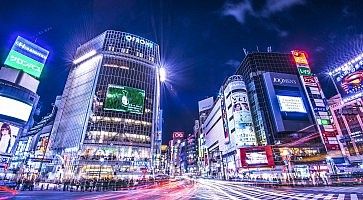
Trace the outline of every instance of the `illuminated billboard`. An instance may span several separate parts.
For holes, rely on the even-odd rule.
[[[284,96],[276,95],[279,103],[280,109],[283,112],[294,112],[305,113],[307,112],[302,98],[300,97],[288,96]]]
[[[173,137],[174,141],[176,139],[183,139],[184,137],[184,132],[173,132]]]
[[[24,72],[37,78],[39,78],[44,67],[44,65],[48,56],[49,52],[41,47],[19,36],[18,36],[9,53],[6,59],[4,64],[10,67],[24,71]]]
[[[363,56],[359,56],[355,59],[354,59],[343,66],[332,71],[331,74],[340,93],[344,101],[349,101],[363,96]]]
[[[18,119],[26,122],[28,120],[32,110],[32,106],[14,99],[8,98],[9,97],[0,96],[0,115],[4,115],[4,116]]]
[[[11,150],[15,142],[17,136],[19,132],[19,128],[12,125],[8,123],[2,122],[0,122],[0,153],[11,153]]]
[[[247,93],[245,92],[236,92],[231,94],[231,96],[233,116],[235,124],[235,131],[234,138],[235,136],[235,141],[238,147],[255,144],[256,142],[253,126],[252,121],[252,117],[248,101]]]
[[[144,108],[145,91],[140,89],[124,86],[113,85],[109,85],[108,88],[104,105],[104,110],[120,111],[123,112],[139,114],[143,114]]]
[[[274,160],[273,154],[271,146],[260,146],[258,147],[254,147],[240,148],[241,163],[243,168],[258,167],[272,167],[275,165]]]

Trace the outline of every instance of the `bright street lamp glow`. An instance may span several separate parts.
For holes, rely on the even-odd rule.
[[[74,60],[73,63],[74,64],[76,65],[77,64],[93,56],[97,53],[96,50],[93,50],[89,52]]]
[[[162,67],[162,69],[161,67],[159,73],[160,79],[161,82],[165,82],[166,78],[166,72],[165,68]]]

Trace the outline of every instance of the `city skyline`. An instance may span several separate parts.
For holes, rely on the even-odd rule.
[[[14,4],[5,2],[7,9],[1,11],[2,19],[8,18],[0,32],[5,39],[0,42],[2,62],[4,61],[17,35],[21,35],[50,50],[50,54],[41,78],[41,82],[38,93],[45,111],[50,111],[52,102],[56,95],[61,95],[73,55],[78,45],[94,37],[107,29],[112,29],[134,33],[155,42],[160,44],[162,57],[170,76],[165,89],[162,101],[164,112],[164,131],[163,144],[167,143],[173,131],[184,131],[192,134],[193,121],[197,118],[197,102],[208,96],[216,96],[219,87],[228,76],[233,75],[244,57],[243,48],[250,52],[259,50],[264,53],[270,45],[273,52],[287,53],[296,48],[307,51],[313,72],[319,75],[327,98],[335,94],[331,83],[320,74],[329,67],[344,63],[350,56],[355,55],[355,49],[363,42],[362,28],[351,24],[359,24],[359,6],[355,6],[359,1],[345,2],[339,1],[329,6],[329,12],[324,12],[324,2],[301,1],[297,0],[272,5],[270,1],[261,2],[243,1],[235,3],[228,1],[214,1],[207,5],[200,3],[173,3],[169,1],[152,2],[112,1],[105,3],[101,1],[83,1],[71,3],[57,2],[56,4],[38,1],[30,5],[20,1]],[[31,8],[40,12],[27,16],[8,17],[15,11],[20,12]],[[69,18],[60,17],[62,12],[69,13]],[[348,47],[352,48],[342,54],[338,52]],[[313,22],[312,18],[321,18]],[[113,12],[103,12],[108,9]],[[133,12],[136,8],[140,12]],[[180,118],[187,119],[180,122]]]

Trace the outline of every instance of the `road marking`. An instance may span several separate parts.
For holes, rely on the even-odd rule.
[[[323,197],[325,195],[323,194],[317,194],[319,195],[315,195],[313,199],[318,199]]]
[[[344,200],[345,196],[345,194],[339,194],[337,200]]]
[[[358,200],[357,194],[350,194],[351,200]]]
[[[329,200],[333,198],[334,194],[329,194],[323,199],[325,200]]]

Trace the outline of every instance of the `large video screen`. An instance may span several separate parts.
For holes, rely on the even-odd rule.
[[[305,113],[307,112],[302,98],[301,97],[287,96],[276,95],[279,103],[280,109],[283,112],[292,112]]]
[[[332,74],[332,76],[344,101],[347,101],[355,99],[363,96],[363,58],[362,60],[358,60],[355,64],[351,65],[348,65],[338,70],[334,70]]]
[[[104,104],[104,110],[108,110],[119,111],[123,112],[139,114],[143,114],[144,108],[145,91],[140,89],[124,86],[113,85],[109,85],[108,88],[105,101]]]
[[[39,78],[44,67],[44,65],[48,56],[49,52],[41,47],[19,36],[18,36],[9,53],[6,59],[4,64],[10,67],[24,71],[24,72],[37,78]]]
[[[246,155],[246,162],[248,165],[263,164],[268,164],[267,156],[265,151],[260,151],[262,152],[247,152]]]
[[[12,125],[8,123],[2,122],[0,122],[0,153],[11,153],[11,150],[15,142],[17,136],[19,132],[19,128]]]
[[[26,122],[28,120],[32,110],[32,106],[14,99],[9,98],[2,96],[0,96],[0,115],[4,115],[6,116],[15,118]]]

